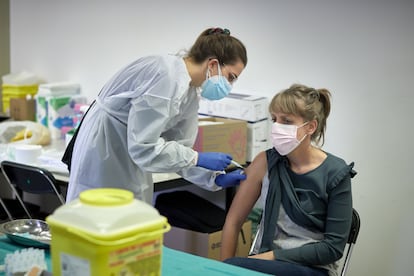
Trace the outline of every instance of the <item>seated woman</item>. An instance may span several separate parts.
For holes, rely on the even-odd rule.
[[[247,179],[241,183],[227,216],[223,231],[221,258],[227,263],[278,276],[311,275],[337,275],[337,262],[342,256],[352,221],[352,207],[351,178],[355,174],[352,163],[348,166],[344,160],[322,150],[319,145],[323,145],[327,118],[330,112],[330,92],[325,89],[316,89],[296,84],[274,96],[269,107],[273,122],[271,133],[273,148],[258,154],[246,170]],[[266,199],[253,254],[247,258],[235,257],[238,234],[242,225],[259,197]]]

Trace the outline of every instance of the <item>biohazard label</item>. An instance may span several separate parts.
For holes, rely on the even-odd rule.
[[[126,246],[113,251],[109,253],[108,264],[110,271],[116,271],[117,273],[112,275],[158,275],[161,265],[161,254],[162,246],[160,239],[156,239],[137,244]]]

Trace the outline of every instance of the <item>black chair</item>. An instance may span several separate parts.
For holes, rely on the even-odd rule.
[[[33,218],[33,215],[29,211],[30,208],[27,208],[27,203],[24,202],[22,196],[23,192],[35,194],[55,194],[61,205],[66,204],[54,177],[48,170],[33,166],[9,161],[1,161],[1,168],[6,179],[16,198],[24,210],[28,218]],[[5,204],[3,202],[2,206],[10,218],[12,212],[7,211]]]
[[[4,201],[0,198],[0,204],[4,210],[6,215],[9,220],[13,220],[13,217],[7,207]]]
[[[343,264],[341,274],[341,276],[345,276],[348,270],[351,256],[353,249],[356,243],[360,228],[360,217],[358,213],[355,209],[353,209],[352,220],[351,228],[350,231],[347,244],[346,253]]]

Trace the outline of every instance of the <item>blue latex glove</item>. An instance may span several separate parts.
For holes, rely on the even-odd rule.
[[[222,171],[229,166],[230,163],[232,159],[233,158],[229,155],[224,153],[216,152],[200,152],[198,153],[198,157],[197,166],[198,166],[211,170],[218,171]]]
[[[245,180],[246,179],[246,175],[244,174],[243,170],[239,169],[229,173],[223,174],[216,176],[215,183],[219,186],[225,188],[237,186],[239,185],[241,180]]]

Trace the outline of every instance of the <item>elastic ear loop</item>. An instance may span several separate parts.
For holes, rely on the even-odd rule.
[[[209,79],[211,77],[210,70],[208,67],[206,74],[206,79]],[[221,72],[220,64],[221,63],[217,62],[218,66],[218,73],[220,77],[222,75]],[[216,59],[215,57],[214,59]]]

